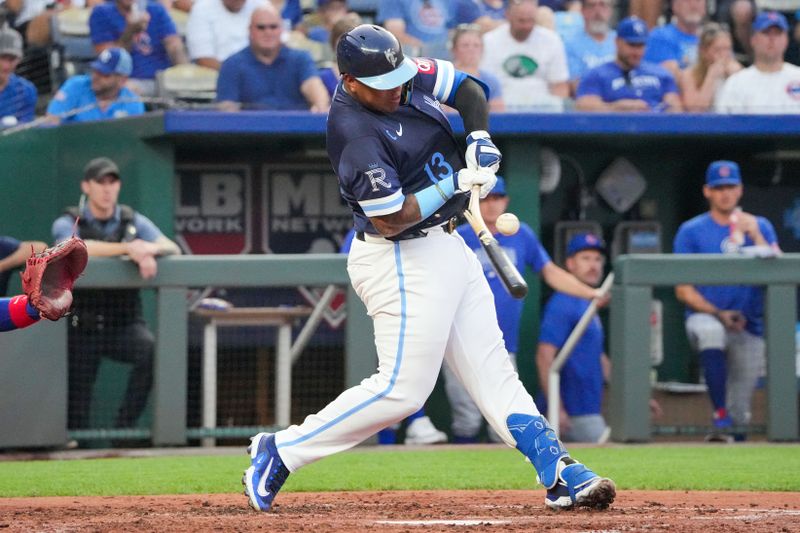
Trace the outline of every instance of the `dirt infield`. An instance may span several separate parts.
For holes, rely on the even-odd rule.
[[[0,530],[53,532],[90,531],[260,531],[281,532],[455,532],[460,531],[645,532],[800,532],[800,493],[620,491],[616,502],[606,511],[581,510],[564,512],[547,511],[542,504],[543,491],[426,491],[416,492],[288,493],[279,495],[273,513],[256,513],[248,508],[243,495],[210,495],[77,498],[73,497],[19,498],[0,499]]]

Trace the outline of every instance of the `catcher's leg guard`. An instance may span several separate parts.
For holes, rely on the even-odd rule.
[[[552,488],[558,480],[558,460],[563,457],[568,457],[568,453],[545,418],[541,415],[535,416],[520,414],[512,414],[507,419],[507,426],[516,442],[516,448],[520,451],[530,460],[538,474],[539,482],[548,489]]]

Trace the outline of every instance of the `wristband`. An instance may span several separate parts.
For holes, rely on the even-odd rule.
[[[455,178],[454,174],[416,193],[415,194],[423,221],[433,214],[453,196],[455,192],[455,187],[454,182]]]

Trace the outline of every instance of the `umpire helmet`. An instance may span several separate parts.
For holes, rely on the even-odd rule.
[[[391,89],[401,86],[413,78],[417,74],[418,70],[415,62],[405,57],[400,44],[394,35],[387,30],[379,26],[368,24],[362,24],[345,33],[340,39],[337,46],[337,60],[339,71],[343,74],[350,74],[359,81],[374,89],[383,90]]]

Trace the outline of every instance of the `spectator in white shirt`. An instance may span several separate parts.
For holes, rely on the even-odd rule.
[[[716,103],[716,111],[721,112],[743,114],[777,114],[800,113],[800,67],[784,62],[784,54],[788,46],[788,32],[789,26],[785,16],[777,12],[763,12],[754,20],[751,40],[754,56],[753,65],[729,77],[722,89]]]
[[[223,61],[249,44],[249,29],[250,18],[254,10],[265,2],[263,0],[198,0],[193,6],[187,23],[186,38],[190,59],[199,65],[214,69],[219,70]]]
[[[501,82],[506,109],[510,111],[563,111],[563,98],[569,97],[567,60],[564,45],[557,33],[536,23],[537,0],[510,0],[506,12],[507,22],[484,35],[485,52],[480,67],[497,76]]]

